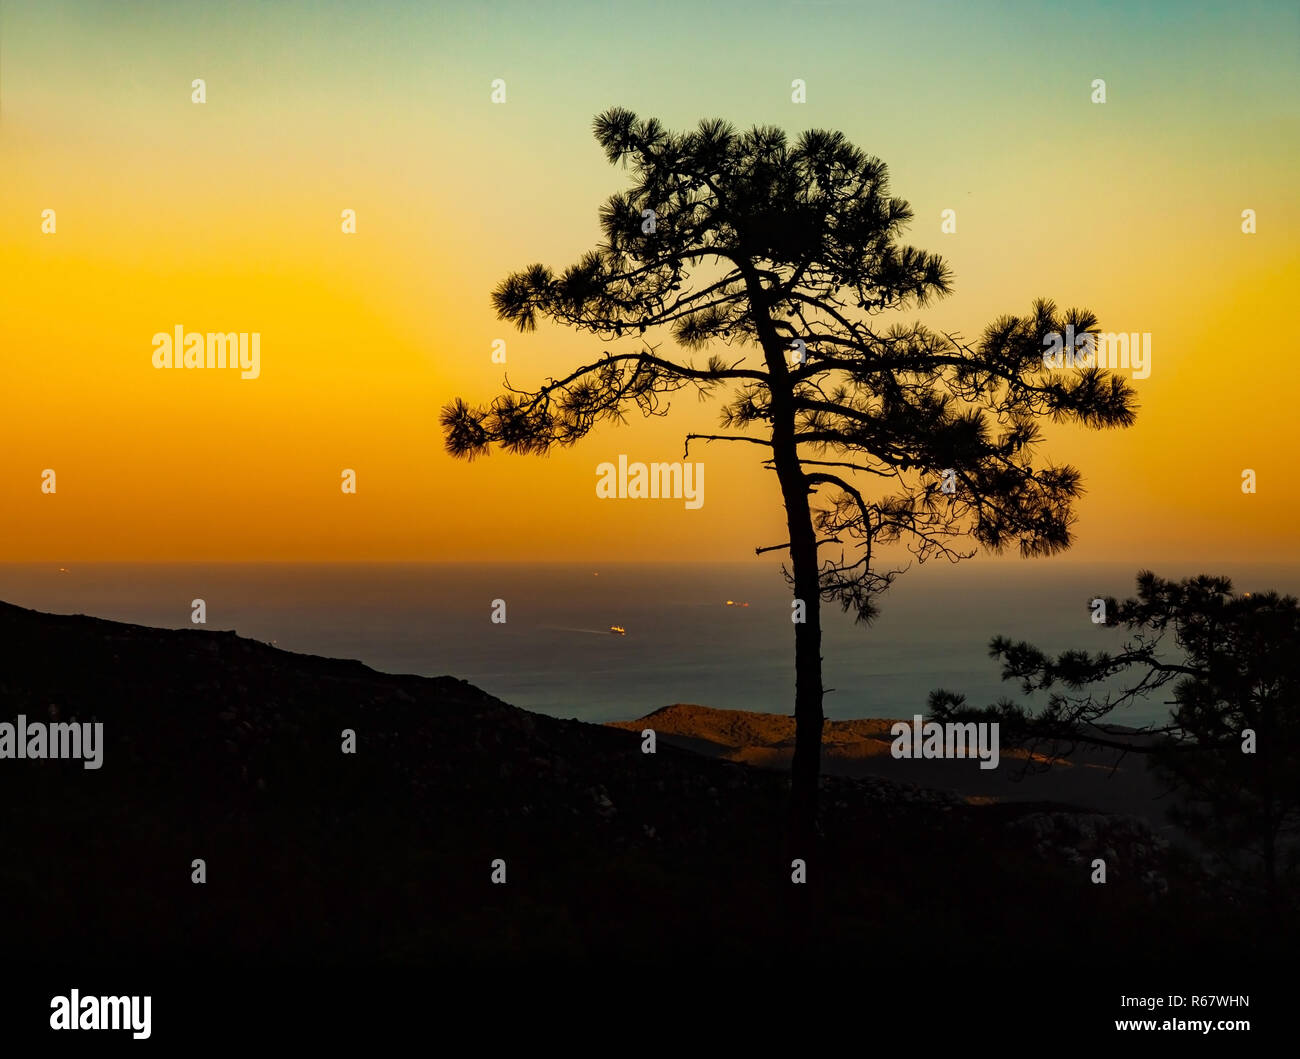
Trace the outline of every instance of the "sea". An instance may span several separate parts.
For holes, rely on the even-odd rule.
[[[594,722],[633,719],[675,702],[788,715],[794,706],[794,649],[791,592],[777,563],[449,564],[444,563],[0,564],[0,600],[52,613],[80,614],[155,627],[192,628],[193,600],[204,600],[208,630],[231,630],[289,651],[359,660],[381,672],[460,677],[513,705],[545,714]],[[880,614],[869,627],[823,603],[825,712],[831,718],[908,717],[925,712],[929,692],[940,688],[964,694],[973,706],[1008,697],[1039,706],[1041,699],[1024,699],[1016,682],[1005,682],[987,647],[994,634],[1028,641],[1046,651],[1119,649],[1125,635],[1092,623],[1091,599],[1133,594],[1137,570],[1132,564],[974,559],[959,564],[929,563],[904,572],[880,601]],[[1230,576],[1237,590],[1300,593],[1300,564],[1226,563],[1158,566],[1155,572],[1173,579],[1206,572]],[[1134,726],[1158,723],[1168,716],[1168,689],[1110,718]]]

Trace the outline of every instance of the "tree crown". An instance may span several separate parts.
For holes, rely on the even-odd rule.
[[[911,208],[889,193],[887,167],[832,131],[808,130],[793,145],[779,128],[755,127],[744,133],[716,119],[680,135],[618,107],[596,117],[595,134],[609,161],[629,169],[633,186],[610,197],[599,212],[604,242],[559,274],[538,263],[508,276],[491,295],[498,315],[526,332],[542,317],[610,341],[636,341],[638,352],[611,353],[533,391],[508,390],[485,406],[456,400],[441,413],[449,452],[470,459],[496,445],[520,454],[574,444],[599,423],[636,410],[647,416],[666,413],[665,395],[689,386],[708,394],[727,383],[733,390],[720,412],[725,435],[688,435],[690,440],[747,442],[768,447],[773,461],[792,451],[804,469],[807,489],[829,491],[817,518],[820,544],[853,548],[823,568],[822,592],[865,620],[874,616],[873,599],[899,571],[873,571],[874,548],[904,541],[919,560],[962,557],[961,536],[995,550],[1015,542],[1025,556],[1051,554],[1071,543],[1072,501],[1082,493],[1080,474],[1071,466],[1032,466],[1041,418],[1076,421],[1092,427],[1127,427],[1135,418],[1136,398],[1127,381],[1098,367],[1062,371],[1047,367],[1042,356],[1052,335],[1097,331],[1095,316],[1039,299],[1026,316],[1000,316],[974,344],[916,323],[880,326],[880,314],[923,306],[951,292],[950,272],[939,256],[898,243]],[[662,356],[639,336],[660,328],[686,353],[715,348],[704,364]],[[718,345],[739,347],[730,360],[715,350]]]

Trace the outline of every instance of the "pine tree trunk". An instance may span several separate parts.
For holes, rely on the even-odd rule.
[[[791,833],[793,841],[810,856],[816,832],[820,769],[820,752],[824,725],[820,618],[819,564],[806,487],[800,470],[797,480],[787,492],[786,505],[791,543],[790,548],[795,586],[795,599],[803,603],[805,621],[795,624],[796,686],[795,706],[796,734],[792,771]]]
[[[803,621],[795,623],[796,694],[795,699],[796,743],[792,766],[792,789],[789,831],[791,856],[811,860],[817,824],[821,743],[824,724],[820,616],[819,560],[807,481],[796,450],[793,388],[786,361],[786,352],[769,315],[766,294],[756,272],[742,265],[757,332],[765,354],[770,383],[773,462],[780,482],[786,514],[795,600],[803,604]]]
[[[784,453],[775,458],[786,507],[795,600],[803,604],[803,621],[794,623],[796,674],[795,717],[795,750],[792,763],[790,812],[787,824],[785,870],[793,871],[796,859],[803,862],[807,881],[789,887],[786,908],[786,927],[790,958],[802,959],[814,952],[819,931],[817,921],[818,896],[825,882],[824,866],[818,852],[817,824],[823,718],[819,606],[819,566],[806,482],[798,460]]]

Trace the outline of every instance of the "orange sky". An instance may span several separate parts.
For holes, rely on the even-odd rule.
[[[891,165],[894,188],[917,212],[908,240],[949,258],[957,294],[920,318],[974,336],[997,313],[1025,311],[1038,295],[1093,308],[1106,330],[1152,332],[1153,373],[1138,383],[1139,425],[1114,434],[1051,428],[1045,454],[1080,466],[1087,486],[1072,557],[1155,563],[1163,559],[1297,559],[1300,495],[1290,485],[1300,369],[1286,339],[1296,275],[1296,16],[1266,4],[1253,20],[1155,27],[1140,16],[1107,15],[1083,66],[1042,63],[1038,80],[988,67],[968,44],[1010,32],[996,23],[962,28],[960,6],[934,4],[891,26],[898,50],[865,72],[846,46],[829,45],[825,12],[784,27],[760,4],[743,49],[704,18],[694,49],[629,82],[609,53],[616,24],[521,18],[489,32],[464,14],[435,23],[414,4],[349,16],[341,9],[179,6],[151,26],[107,27],[74,3],[4,13],[0,146],[0,346],[6,371],[0,461],[4,560],[411,559],[741,559],[783,538],[776,484],[746,445],[692,450],[708,466],[705,504],[604,502],[595,496],[596,465],[609,460],[680,460],[682,434],[716,427],[713,410],[685,396],[667,420],[635,421],[544,459],[497,455],[465,465],[444,456],[436,413],[449,398],[490,399],[502,381],[491,342],[505,338],[511,383],[531,386],[600,352],[602,346],[551,327],[520,336],[494,320],[487,295],[503,275],[536,260],[563,267],[597,241],[596,207],[624,182],[589,137],[591,116],[617,103],[681,127],[716,114],[740,124],[835,127]],[[261,375],[153,370],[152,336],[180,324],[191,330],[260,332]],[[1063,13],[1016,29],[1028,49],[1066,27]],[[541,33],[566,44],[562,69],[536,44]],[[1106,105],[1088,101],[1093,68],[1109,78]],[[790,103],[789,80],[809,78],[809,103]],[[491,78],[507,77],[508,103],[489,102]],[[940,234],[939,212],[957,209],[958,233]],[[1257,470],[1258,494],[1241,494],[1242,468]],[[207,79],[208,102],[191,103],[191,78]],[[1258,234],[1240,232],[1242,209],[1258,211]],[[357,470],[357,495],[340,491],[342,469]],[[357,210],[357,234],[340,232],[342,209]],[[43,469],[57,471],[57,494],[41,493]],[[42,234],[42,209],[56,210],[57,233]]]

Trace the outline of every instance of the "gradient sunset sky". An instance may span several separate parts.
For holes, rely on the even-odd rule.
[[[709,116],[749,125],[835,128],[891,166],[892,189],[916,211],[907,241],[948,258],[957,290],[918,318],[974,338],[995,315],[1026,311],[1036,296],[1094,309],[1105,330],[1152,332],[1153,363],[1135,428],[1111,433],[1050,427],[1043,454],[1081,467],[1087,488],[1070,558],[1133,561],[1300,558],[1300,494],[1294,484],[1300,368],[1289,340],[1298,274],[1296,177],[1300,124],[1300,11],[1294,3],[1069,3],[659,2],[85,3],[7,0],[0,8],[0,345],[5,368],[0,431],[1,560],[742,559],[784,538],[777,486],[746,445],[691,448],[707,468],[705,505],[597,500],[595,465],[608,460],[680,460],[684,433],[716,427],[715,407],[680,396],[670,417],[599,430],[576,448],[544,458],[494,455],[466,464],[444,454],[437,411],[455,395],[478,403],[498,393],[503,369],[490,361],[493,340],[506,339],[510,382],[531,387],[600,353],[601,343],[548,325],[522,336],[495,319],[488,294],[507,273],[537,260],[562,268],[598,241],[597,208],[626,178],[606,162],[590,133],[593,115],[618,104],[682,130]],[[152,336],[180,324],[193,331],[260,331],[262,376],[152,368]],[[341,493],[341,469],[357,470],[357,495]],[[940,212],[957,210],[957,234],[940,234]],[[1242,495],[1242,469],[1258,472],[1258,494]],[[41,494],[42,469],[56,469],[58,493]],[[340,211],[356,210],[357,234],[341,234]],[[792,79],[807,81],[807,104],[791,103]],[[1241,233],[1242,210],[1256,210],[1258,234]],[[507,81],[507,103],[490,102],[492,79]],[[1093,78],[1106,79],[1107,103],[1090,102]],[[57,234],[41,233],[42,210],[57,211]],[[207,103],[191,103],[192,79],[206,80]]]

